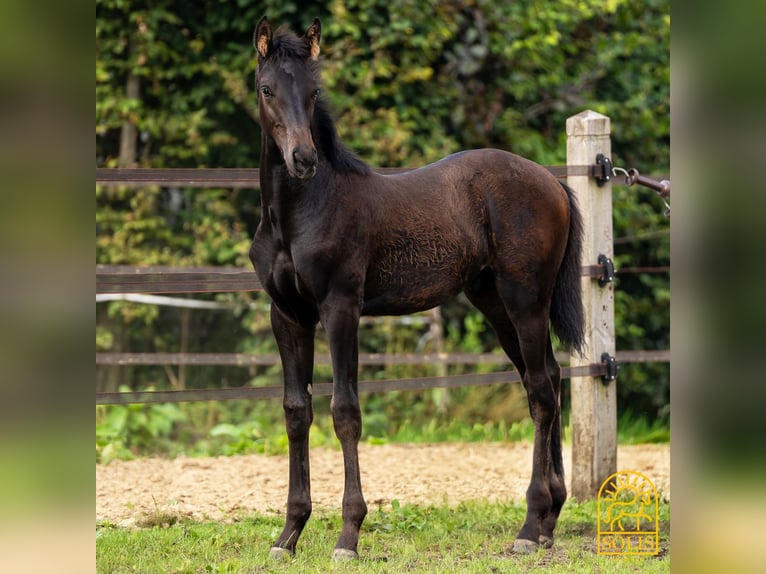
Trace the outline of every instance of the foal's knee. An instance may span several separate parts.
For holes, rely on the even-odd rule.
[[[302,401],[285,401],[283,405],[284,410],[287,435],[290,440],[301,440],[306,438],[313,420],[313,410],[310,402],[301,400]]]
[[[361,435],[361,411],[357,396],[352,393],[350,394],[333,396],[331,403],[331,412],[333,419],[334,426],[337,437],[341,440],[348,439],[358,441]]]

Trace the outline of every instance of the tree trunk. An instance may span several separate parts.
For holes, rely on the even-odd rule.
[[[137,139],[137,128],[134,122],[128,116],[122,124],[120,144],[119,167],[134,167],[136,163]],[[126,82],[126,98],[138,100],[140,96],[140,78],[129,72]]]

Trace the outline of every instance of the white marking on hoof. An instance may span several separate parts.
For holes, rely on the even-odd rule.
[[[517,554],[529,554],[536,551],[539,547],[538,543],[530,540],[524,539],[516,539],[512,549],[512,553]]]
[[[293,556],[292,552],[286,548],[278,547],[272,547],[270,550],[270,558],[276,560],[291,560]]]
[[[354,560],[358,558],[358,554],[356,551],[342,548],[336,548],[333,552],[333,560],[337,561],[341,561]]]
[[[553,538],[544,535],[540,535],[539,540],[539,544],[541,548],[547,549],[552,547],[553,543]]]

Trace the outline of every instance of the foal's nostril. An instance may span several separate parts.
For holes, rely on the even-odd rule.
[[[293,151],[293,159],[295,164],[302,167],[307,168],[313,167],[316,163],[317,159],[317,155],[316,150],[301,150],[297,149]]]

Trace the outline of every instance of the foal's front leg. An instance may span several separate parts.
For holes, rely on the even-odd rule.
[[[344,463],[343,527],[333,555],[335,559],[356,558],[360,527],[367,513],[367,507],[362,494],[358,456],[358,444],[361,434],[361,413],[358,397],[358,329],[360,316],[358,298],[352,297],[331,296],[327,298],[320,308],[320,317],[328,336],[333,369],[333,393],[331,403],[331,410],[335,431],[342,448]]]
[[[312,511],[309,465],[309,432],[313,417],[311,386],[313,367],[314,341],[315,327],[302,325],[287,317],[279,310],[276,304],[272,304],[271,309],[272,328],[278,345],[283,367],[284,379],[284,396],[283,405],[289,445],[289,487],[285,527],[272,548],[271,555],[276,558],[295,553],[297,541]]]

